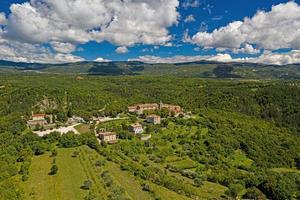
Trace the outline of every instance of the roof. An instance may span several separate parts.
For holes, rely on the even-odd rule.
[[[153,114],[152,115],[148,115],[147,118],[159,118],[160,116]]]
[[[137,123],[135,124],[130,125],[131,127],[136,128],[142,127],[142,125]]]
[[[158,107],[158,104],[154,103],[146,103],[144,104],[139,104],[133,105],[136,107]]]
[[[167,107],[181,107],[179,105],[167,104],[163,104],[163,108],[164,106]]]
[[[36,117],[45,117],[47,115],[43,114],[34,114],[31,116]]]
[[[116,134],[115,132],[101,132],[99,133],[98,134],[98,135],[105,136],[117,135]]]

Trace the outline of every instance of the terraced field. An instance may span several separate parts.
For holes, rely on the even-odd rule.
[[[62,200],[91,198],[110,199],[136,199],[140,200],[161,199],[184,200],[193,199],[182,194],[178,191],[173,191],[161,185],[156,184],[150,181],[141,179],[130,172],[126,170],[122,170],[121,163],[109,161],[95,151],[86,146],[82,146],[77,148],[62,149],[58,149],[58,155],[54,158],[47,154],[34,157],[30,168],[29,179],[21,183],[23,191],[25,191],[25,199],[32,200]],[[224,192],[226,188],[217,184],[205,182],[201,188],[190,186],[195,190],[197,190],[197,194],[203,198],[212,198],[217,197]],[[58,171],[56,175],[49,175],[50,169],[54,161],[58,167]],[[193,182],[187,178],[182,177],[178,174],[168,172],[168,177],[176,176],[185,180],[186,183],[190,184]],[[85,180],[90,180],[92,183],[91,189],[87,190],[82,189]],[[163,169],[163,166],[157,165],[155,166]],[[78,152],[76,157],[74,152]],[[123,154],[122,158],[127,158]],[[147,184],[148,189],[144,188]]]

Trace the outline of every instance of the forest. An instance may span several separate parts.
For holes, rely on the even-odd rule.
[[[118,177],[118,173],[125,175],[136,184],[137,190],[151,199],[172,199],[224,199],[233,198],[256,199],[300,199],[300,81],[279,80],[207,79],[192,77],[188,78],[168,76],[107,76],[28,74],[5,74],[0,77],[0,199],[31,199],[27,196],[34,195],[24,189],[32,180],[32,169],[35,165],[36,160],[44,158],[51,159],[47,176],[58,176],[62,169],[59,156],[65,155],[65,149],[71,149],[73,157],[78,158],[83,166],[90,170],[90,179],[83,182],[82,188],[78,189],[86,199],[135,199],[131,188],[127,188]],[[120,113],[126,114],[127,106],[138,103],[160,102],[180,105],[186,111],[190,111],[194,117],[187,119],[180,117],[166,116],[162,124],[149,127],[146,132],[154,134],[150,141],[142,141],[129,134],[124,127],[135,121],[135,115],[117,124],[105,124],[117,133],[121,141],[116,145],[99,144],[92,131],[79,135],[72,133],[61,135],[55,132],[43,137],[39,137],[26,127],[26,121],[33,111],[58,115],[63,122],[67,116],[76,115],[90,121],[93,116],[115,116]],[[217,193],[204,189],[209,186]],[[95,124],[86,124],[92,130]],[[97,172],[100,176],[92,175]]]

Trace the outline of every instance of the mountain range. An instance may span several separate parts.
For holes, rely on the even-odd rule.
[[[228,78],[251,79],[283,79],[287,80],[296,79],[300,79],[300,64],[285,65],[281,66],[275,65],[268,65],[253,63],[226,63],[211,61],[201,61],[185,63],[179,63],[169,64],[165,63],[155,64],[149,64],[141,62],[133,61],[103,62],[83,62],[59,64],[24,63],[22,62],[0,61],[0,71],[2,74],[23,73],[37,73],[60,74],[77,74],[96,75],[107,76],[142,75],[154,75],[158,76],[163,75],[186,77],[217,78]]]

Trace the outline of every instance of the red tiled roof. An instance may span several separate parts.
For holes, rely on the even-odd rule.
[[[132,124],[131,127],[135,128],[142,127],[142,125],[140,124]]]
[[[45,114],[34,114],[31,116],[36,117],[45,117]]]
[[[99,132],[101,133],[97,133],[102,136],[107,136],[116,135],[116,133],[112,132]]]

